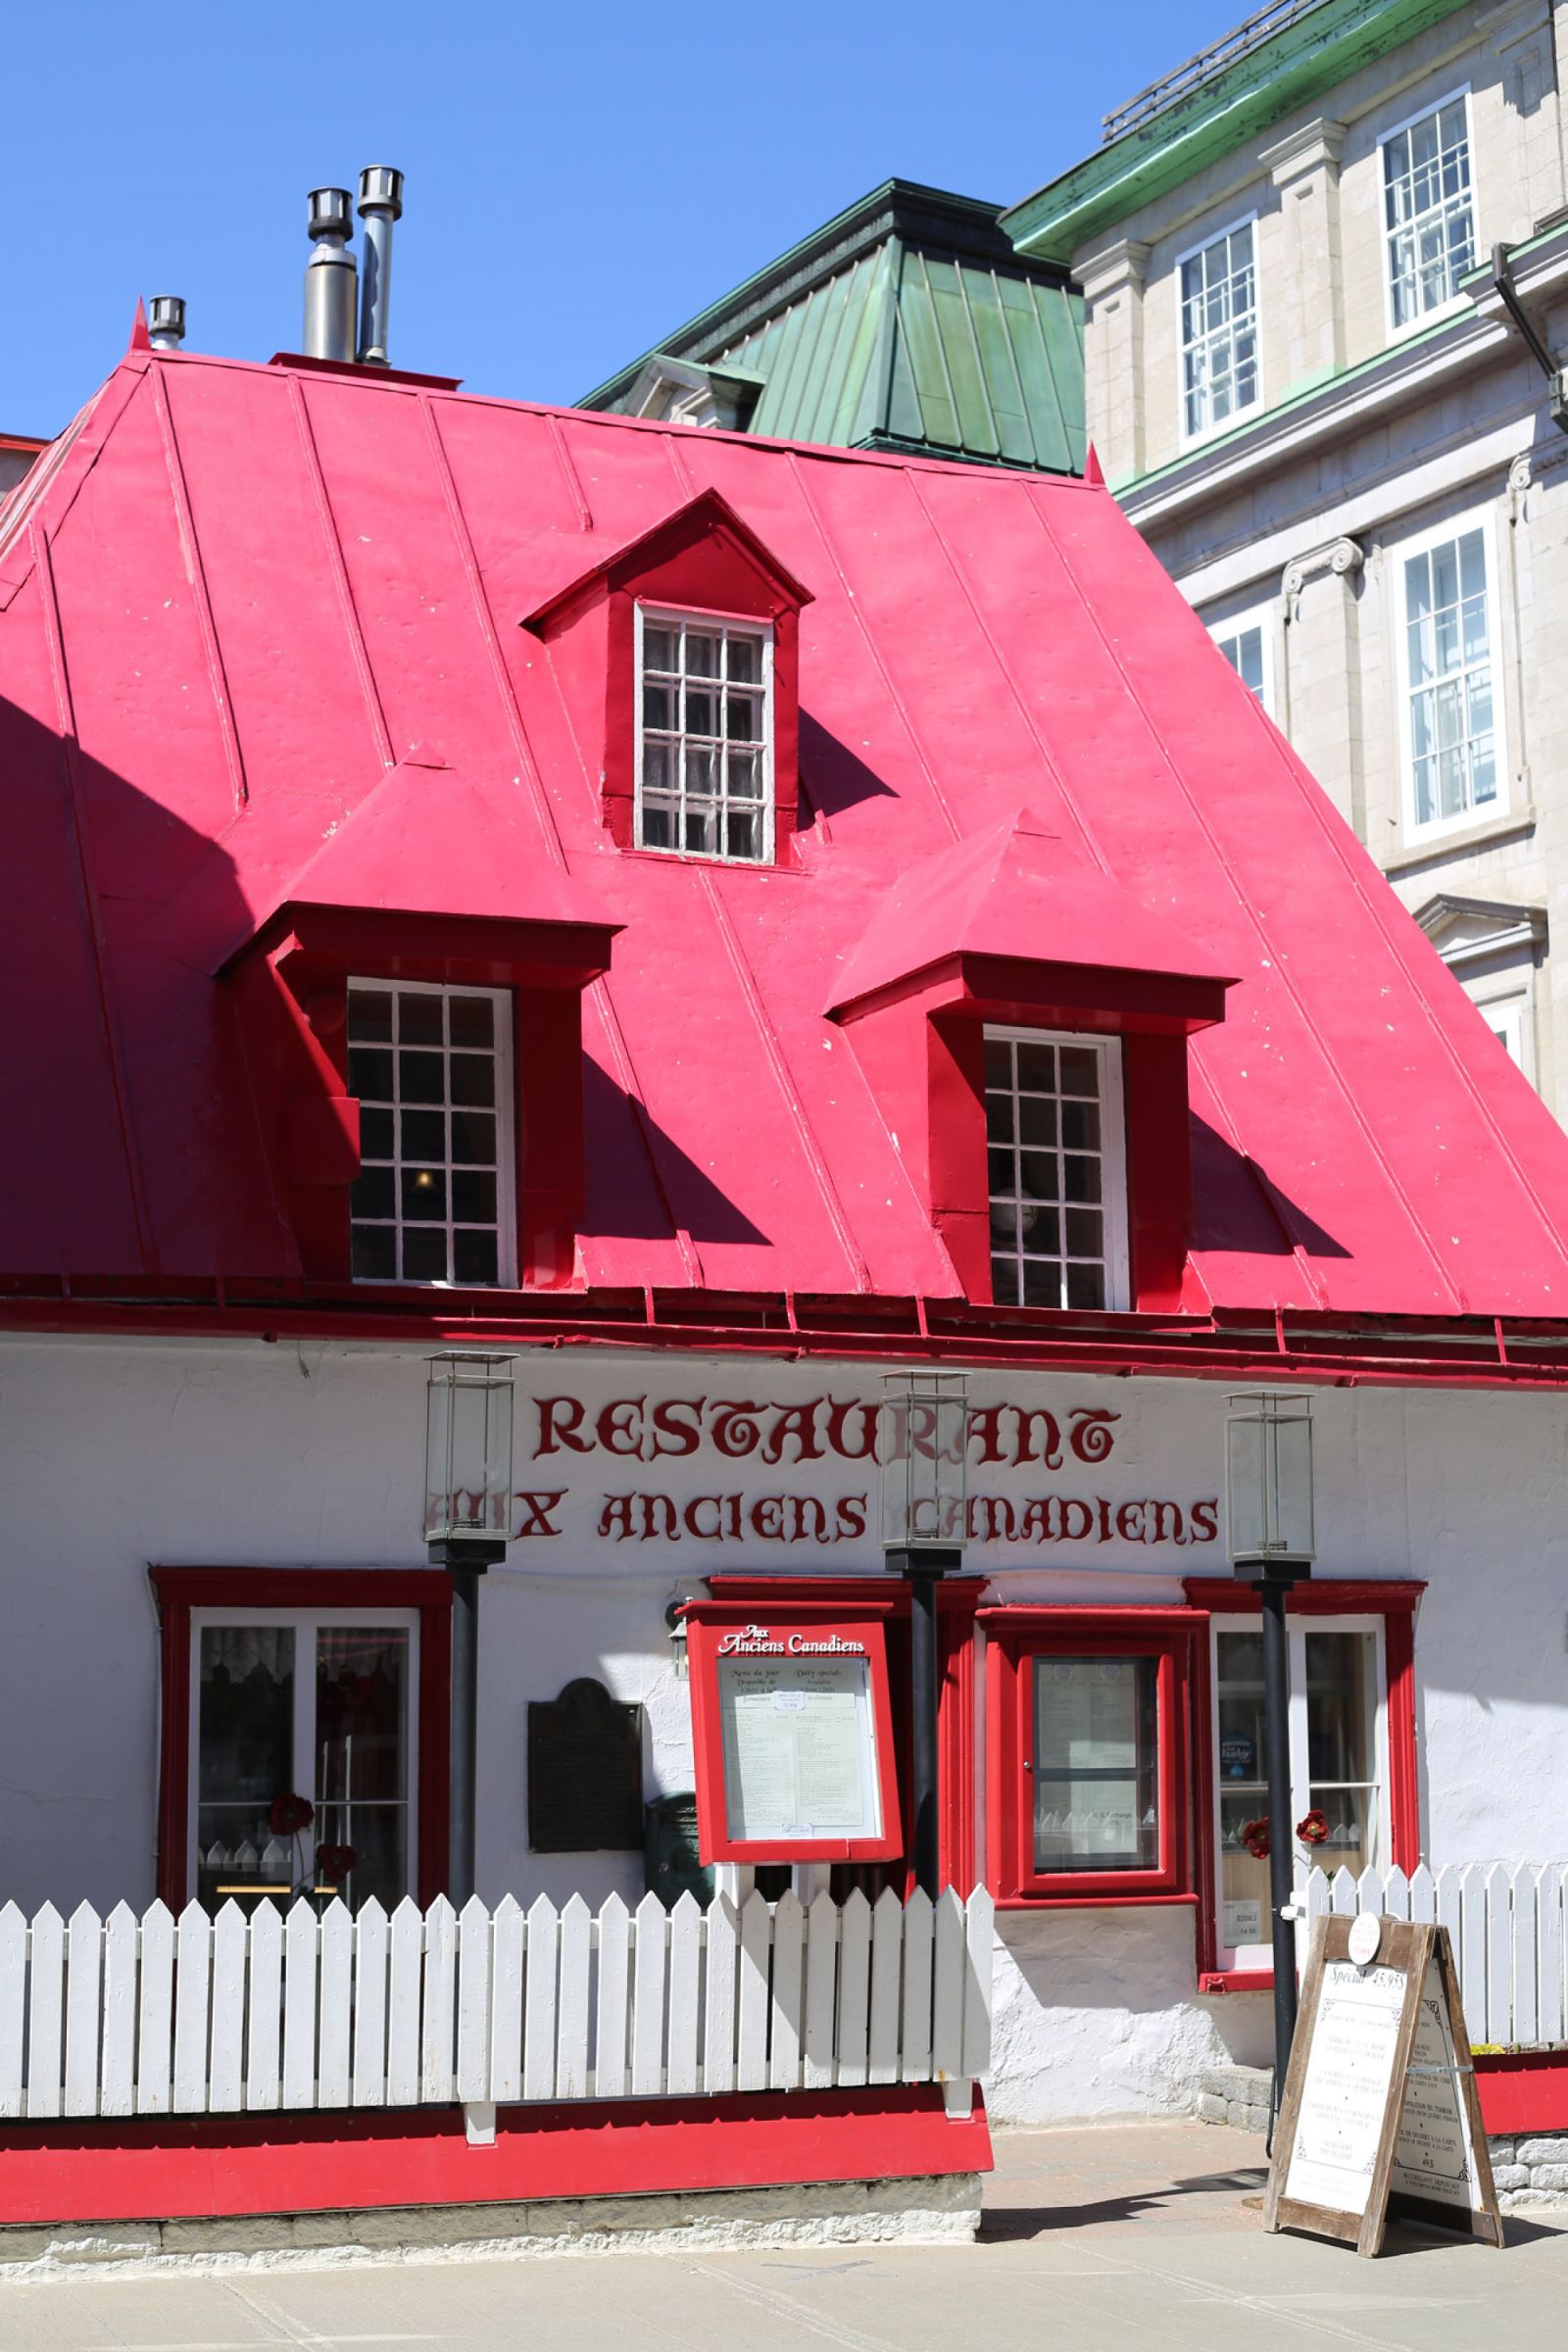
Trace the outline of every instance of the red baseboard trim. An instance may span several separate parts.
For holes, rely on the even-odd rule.
[[[505,2202],[938,2176],[992,2169],[991,2137],[978,2086],[967,2118],[949,2120],[940,2085],[903,2085],[865,2090],[502,2108],[493,2146],[469,2146],[461,2108],[19,2125],[0,2132],[0,2225],[269,2215],[403,2206]]]
[[[1489,2133],[1518,2134],[1528,2132],[1568,2135],[1568,2051],[1476,2053],[1476,2079],[1483,2119]]]

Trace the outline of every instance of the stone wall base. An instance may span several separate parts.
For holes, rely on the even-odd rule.
[[[411,2207],[276,2216],[0,2228],[0,2282],[186,2271],[200,2273],[454,2261],[620,2251],[685,2252],[808,2244],[970,2242],[980,2223],[980,2176],[974,2173],[935,2178],[636,2196],[533,2201],[528,2204]]]
[[[1499,2204],[1504,2210],[1568,2206],[1568,2134],[1541,2135],[1492,2133],[1488,2143]],[[1208,2071],[1200,2079],[1196,2110],[1200,2119],[1265,2134],[1268,2129],[1271,2076],[1268,2069],[1230,2067]]]

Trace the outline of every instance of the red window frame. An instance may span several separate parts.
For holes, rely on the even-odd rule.
[[[696,1601],[686,1609],[700,1861],[760,1865],[781,1863],[889,1861],[904,1854],[904,1840],[885,1632],[886,1608],[860,1614],[842,1613],[804,1598],[754,1606]],[[725,1638],[754,1623],[775,1638],[787,1641],[791,1633],[811,1640],[838,1639],[860,1644],[866,1654],[873,1717],[881,1831],[875,1838],[772,1841],[735,1838],[729,1835],[718,1687],[719,1651]]]
[[[1198,1901],[1192,1882],[1191,1775],[1193,1650],[1196,1636],[1208,1622],[1190,1609],[996,1606],[977,1612],[987,1635],[987,1882],[999,1907],[1036,1909]],[[1159,1862],[1152,1870],[1040,1874],[1033,1862],[1032,1675],[1037,1657],[1104,1655],[1152,1656],[1157,1662]]]
[[[1409,1873],[1421,1860],[1419,1779],[1414,1665],[1414,1619],[1426,1581],[1327,1579],[1302,1582],[1288,1593],[1289,1616],[1366,1616],[1383,1618],[1391,1844],[1393,1865]],[[1260,1592],[1239,1579],[1194,1577],[1182,1580],[1189,1600],[1202,1615],[1203,1635],[1194,1701],[1194,1808],[1200,1903],[1198,1948],[1199,1991],[1208,1993],[1272,1989],[1273,1970],[1223,1970],[1219,1965],[1218,1862],[1215,1828],[1215,1725],[1209,1618],[1261,1612]]]
[[[192,1611],[207,1608],[270,1611],[382,1608],[417,1611],[419,1633],[417,1690],[418,1731],[416,1900],[424,1908],[446,1889],[449,1853],[452,1587],[449,1576],[435,1570],[282,1570],[258,1568],[154,1567],[148,1570],[160,1616],[161,1700],[157,1893],[170,1910],[180,1912],[189,1898],[188,1837],[191,1763]]]

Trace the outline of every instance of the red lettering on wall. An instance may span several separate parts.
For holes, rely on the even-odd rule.
[[[545,1492],[517,1492],[513,1498],[520,1507],[518,1522],[513,1533],[513,1541],[544,1536],[555,1537],[563,1532],[554,1524],[551,1514],[564,1502],[568,1490]]]
[[[655,1457],[667,1454],[689,1455],[698,1449],[701,1442],[701,1415],[706,1398],[663,1400],[655,1404],[651,1416],[656,1437],[652,1451]],[[673,1443],[662,1444],[661,1439],[670,1439]],[[679,1415],[688,1415],[690,1419],[679,1419]]]
[[[574,1434],[581,1426],[585,1413],[584,1405],[573,1397],[547,1397],[537,1399],[540,1418],[540,1438],[535,1449],[534,1458],[557,1451],[562,1444],[578,1452],[592,1451],[592,1440],[579,1438]]]

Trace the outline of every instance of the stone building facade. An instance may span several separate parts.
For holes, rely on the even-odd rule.
[[[1068,261],[1085,291],[1088,430],[1111,486],[1233,666],[1329,792],[1505,1046],[1560,1116],[1568,1112],[1568,959],[1551,952],[1568,919],[1568,702],[1551,618],[1568,603],[1568,452],[1553,360],[1568,347],[1568,189],[1559,68],[1568,7],[1530,0],[1485,9],[1425,0],[1307,0],[1270,10],[1110,118],[1101,150],[1003,217],[1023,253]]]

